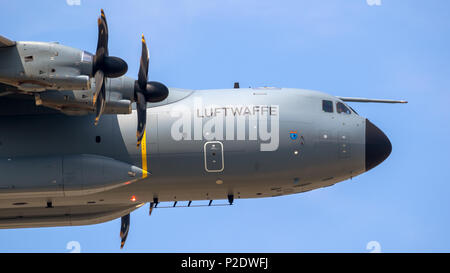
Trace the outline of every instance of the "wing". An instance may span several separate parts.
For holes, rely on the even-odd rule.
[[[34,98],[27,95],[14,95],[12,96],[8,96],[0,97],[0,116],[9,116],[28,115],[51,114],[58,114],[62,112],[45,107],[40,106],[36,106]]]
[[[46,107],[36,106],[34,96],[19,93],[19,90],[15,87],[3,84],[0,83],[0,116],[28,115],[41,114],[55,114],[60,112],[55,110]]]
[[[17,93],[19,90],[15,87],[1,83],[0,84],[0,97],[1,97],[15,93]]]
[[[8,47],[15,46],[16,43],[15,42],[8,39],[0,35],[0,48],[4,47]]]

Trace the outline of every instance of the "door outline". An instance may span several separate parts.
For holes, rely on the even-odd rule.
[[[207,141],[209,142],[205,142],[204,147],[204,166],[206,171],[209,172],[222,172],[224,169],[224,156],[223,147],[223,143],[219,141]],[[221,153],[222,167],[220,170],[209,170],[207,166],[207,153],[206,146],[209,144],[216,144],[216,143],[220,145],[221,149]]]

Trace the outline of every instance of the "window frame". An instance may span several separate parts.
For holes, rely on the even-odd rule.
[[[326,113],[334,113],[334,105],[333,101],[329,100],[327,100],[323,99],[322,102],[322,111]],[[326,111],[325,103],[329,103],[328,107],[331,106],[331,111]]]
[[[336,104],[336,113],[341,114],[351,115],[352,113],[352,112],[349,107],[346,106],[343,102],[337,101]],[[341,107],[337,105],[341,104],[343,107],[343,109],[347,109],[347,111],[343,111],[339,112],[339,107]]]

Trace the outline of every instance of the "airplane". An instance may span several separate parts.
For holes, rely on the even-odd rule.
[[[304,192],[332,185],[355,177],[374,168],[390,155],[392,147],[388,137],[377,127],[350,107],[346,102],[407,103],[401,100],[393,100],[339,97],[311,90],[269,87],[241,88],[237,82],[232,89],[198,90],[168,88],[162,83],[148,80],[149,54],[147,43],[143,35],[140,67],[137,80],[124,75],[129,67],[121,58],[109,56],[108,43],[108,26],[103,9],[98,20],[98,38],[96,54],[54,43],[13,41],[0,35],[0,184],[0,229],[90,225],[121,218],[120,236],[122,249],[129,231],[131,212],[149,202],[149,214],[162,202],[173,202],[172,207],[179,207],[178,202],[187,202],[186,207],[194,207],[192,203],[201,200],[209,202],[206,206],[232,205],[235,199],[273,197]],[[213,200],[225,200],[224,204],[213,204]]]

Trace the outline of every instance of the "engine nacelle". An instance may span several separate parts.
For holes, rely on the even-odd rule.
[[[0,82],[14,86],[23,91],[28,92],[41,92],[47,90],[86,90],[90,89],[90,77],[93,65],[93,55],[87,52],[55,43],[33,42],[16,42],[15,46],[0,48]]]
[[[95,106],[92,102],[93,92],[80,90],[81,91],[47,91],[35,94],[35,101],[37,106],[45,106],[60,111],[65,114],[70,115],[83,115],[95,112]],[[104,114],[131,114],[132,110],[130,100],[107,98],[105,107]]]
[[[93,155],[69,155],[65,156],[33,157],[7,158],[0,159],[0,172],[2,175],[0,179],[0,199],[8,199],[40,197],[45,198],[69,196],[80,196],[97,193],[124,186],[137,181],[142,178],[145,171],[133,165],[106,157]]]

